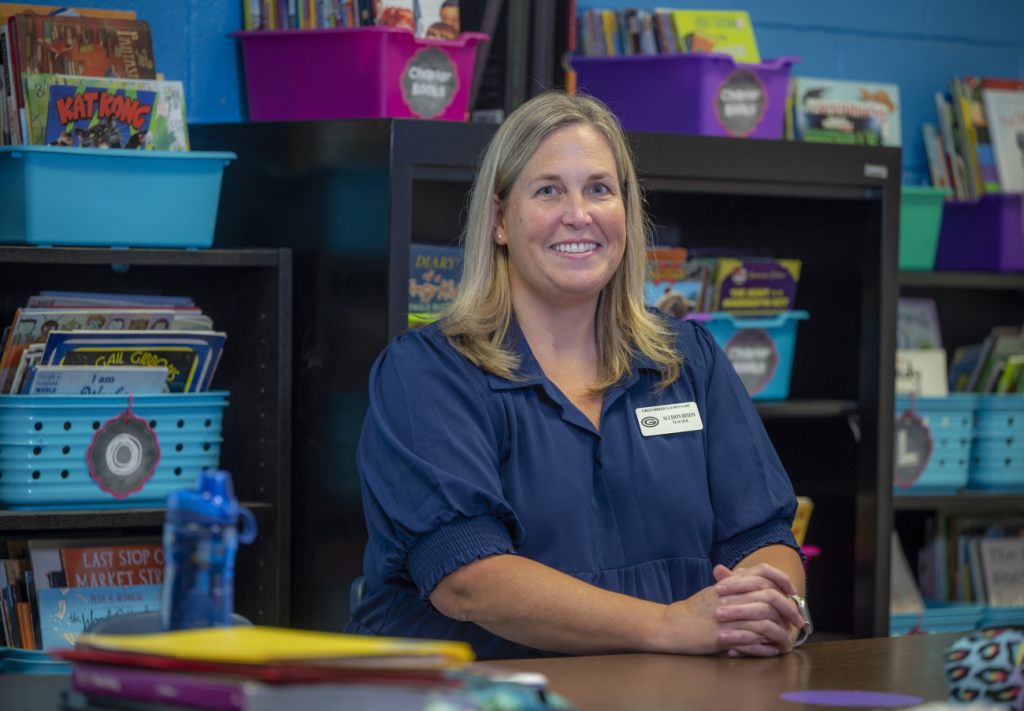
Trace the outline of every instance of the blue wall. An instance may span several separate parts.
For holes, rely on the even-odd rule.
[[[796,75],[892,82],[899,84],[902,95],[905,180],[913,184],[927,178],[927,167],[920,135],[920,123],[935,120],[933,92],[946,89],[951,75],[978,74],[1024,78],[1024,2],[1017,0],[865,0],[850,3],[831,0],[703,0],[690,6],[708,9],[745,9],[751,14],[762,56],[797,55],[804,61],[793,69]],[[241,28],[241,0],[84,0],[88,6],[133,9],[152,26],[157,67],[167,78],[185,81],[189,120],[196,123],[241,121],[244,117],[244,85],[236,41],[227,34]],[[578,0],[581,8],[643,6],[642,0]],[[684,6],[670,0],[657,5]]]

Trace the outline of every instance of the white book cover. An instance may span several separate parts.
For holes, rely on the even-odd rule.
[[[995,157],[1001,191],[1005,193],[1024,193],[1024,92],[1006,90],[986,89],[981,92],[989,130],[990,140]]]
[[[898,349],[896,353],[896,378],[895,389],[897,395],[914,395],[926,397],[944,397],[948,395],[948,379],[946,363],[946,351],[942,349],[920,350],[906,350]]]
[[[981,549],[988,604],[1000,607],[1024,607],[1024,538],[986,538],[981,541]]]
[[[24,390],[25,395],[113,395],[131,393],[136,395],[161,393],[165,391],[169,371],[168,367],[106,366],[41,366],[33,366]]]

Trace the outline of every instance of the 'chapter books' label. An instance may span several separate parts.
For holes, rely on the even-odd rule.
[[[429,47],[416,53],[409,62],[402,76],[401,85],[403,98],[412,112],[424,119],[429,119],[444,112],[452,102],[458,86],[456,70],[448,55],[438,47]]]
[[[643,436],[650,436],[702,430],[703,424],[697,406],[695,402],[690,402],[643,408],[637,408],[636,413]]]

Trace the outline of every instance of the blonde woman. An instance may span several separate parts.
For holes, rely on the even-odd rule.
[[[439,322],[396,338],[371,369],[369,407],[357,455],[370,540],[365,555],[366,594],[346,630],[364,634],[455,639],[469,642],[481,658],[644,651],[769,656],[787,652],[811,630],[803,595],[803,567],[790,527],[797,505],[790,482],[736,373],[703,325],[666,318],[643,305],[647,224],[632,158],[620,127],[604,105],[592,98],[547,92],[525,104],[506,119],[487,149],[471,198],[461,293]]]

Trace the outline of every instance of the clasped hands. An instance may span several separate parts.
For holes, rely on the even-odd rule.
[[[720,565],[713,570],[716,583],[687,599],[668,606],[665,612],[667,629],[676,630],[678,634],[673,634],[675,651],[693,654],[709,654],[725,651],[732,657],[748,656],[771,657],[792,651],[793,631],[805,624],[796,604],[788,595],[798,593],[788,575],[775,567],[762,563],[748,569],[740,568],[732,570]]]

